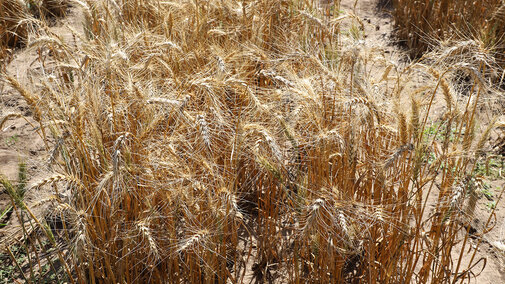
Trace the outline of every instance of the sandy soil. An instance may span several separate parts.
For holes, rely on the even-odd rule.
[[[28,107],[19,94],[0,82],[0,118],[9,113],[18,113],[27,118],[18,118],[7,121],[0,130],[0,173],[12,180],[16,180],[19,161],[25,161],[27,165],[30,185],[47,176],[49,171],[47,162],[52,144],[45,145],[36,123],[33,119]],[[383,49],[389,60],[396,61],[402,60],[401,51],[392,43],[391,36],[393,27],[392,22],[387,10],[378,9],[377,0],[342,0],[342,10],[352,11],[362,19],[365,29],[365,45],[375,48]],[[496,210],[496,218],[492,219],[495,229],[482,240],[476,259],[487,258],[486,265],[480,276],[472,283],[505,283],[505,276],[503,260],[505,260],[505,205],[503,201]],[[41,71],[37,50],[28,48],[15,51],[14,58],[7,68],[8,73],[17,78],[25,87],[30,82],[36,82],[38,75]],[[82,30],[81,22],[82,18],[77,10],[73,9],[65,19],[59,21],[51,30],[67,41],[73,41],[70,30],[65,27],[70,26],[75,30]],[[482,233],[483,228],[489,217],[489,205],[491,201],[483,197],[479,200],[473,225],[474,234]],[[15,217],[11,219],[5,228],[0,228],[0,244],[5,245],[16,238]],[[494,194],[495,202],[500,190],[504,189],[505,184],[504,177],[486,180]],[[47,193],[30,191],[27,196],[27,204],[33,204],[42,198]],[[0,193],[0,211],[8,205],[10,201],[5,193]],[[463,266],[471,256],[464,254],[462,261]],[[469,241],[475,246],[478,242],[478,238],[474,238]],[[453,258],[458,259],[459,255],[455,254]]]
[[[7,120],[0,130],[0,173],[12,181],[17,181],[19,164],[23,162],[27,164],[28,182],[28,187],[33,184],[47,177],[50,172],[48,161],[49,154],[54,145],[51,141],[45,144],[38,124],[34,119],[28,106],[19,93],[0,81],[0,117],[13,113],[24,116]],[[7,67],[7,73],[18,80],[25,89],[31,92],[30,86],[38,85],[42,74],[42,70],[37,49],[33,48],[23,48],[14,51],[14,57]],[[50,27],[50,31],[59,36],[67,42],[75,41],[69,28],[82,31],[82,15],[76,8],[72,8],[66,18],[55,21],[54,25]],[[0,229],[0,248],[19,239],[20,233],[19,223],[13,213],[7,226]],[[29,205],[39,204],[40,200],[49,197],[49,192],[42,190],[29,190],[26,194],[25,202]],[[0,212],[10,204],[7,194],[2,191],[0,195]],[[43,209],[36,205],[35,212],[39,212]]]

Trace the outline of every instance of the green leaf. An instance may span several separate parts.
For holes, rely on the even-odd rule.
[[[0,220],[5,217],[12,208],[12,206],[8,206],[8,207],[4,209],[4,210],[0,215]]]

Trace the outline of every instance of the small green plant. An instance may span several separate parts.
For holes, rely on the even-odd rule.
[[[490,156],[483,160],[479,160],[476,165],[475,170],[476,174],[488,177],[492,179],[497,179],[501,178],[505,169],[505,160],[503,156],[499,155],[497,156]]]
[[[425,136],[429,137],[434,135],[436,134],[438,129],[440,125],[440,123],[438,122],[436,122],[425,128],[424,132]]]
[[[488,202],[487,205],[488,209],[491,210],[495,209],[496,207],[496,201],[490,201],[492,202]]]
[[[9,259],[8,255],[4,254],[0,254],[0,282],[3,283],[11,283],[9,282],[5,282],[11,279],[13,279],[13,275],[15,272],[15,266],[7,262]]]
[[[1,175],[0,176],[0,184],[2,184],[7,193],[10,197],[12,202],[17,206],[21,208],[25,207],[23,201],[26,190],[27,178],[27,174],[26,163],[20,161],[18,169],[18,181],[16,185],[12,184],[8,179]]]
[[[11,211],[12,210],[12,206],[7,206],[2,212],[0,215],[0,222],[6,218]],[[0,228],[4,227],[8,224],[4,223],[0,223]]]
[[[12,136],[11,136],[4,139],[4,142],[7,147],[9,147],[15,145],[19,140],[19,138],[17,134]]]
[[[483,182],[482,181],[480,188],[481,186],[480,194],[486,198],[488,200],[493,202],[494,194],[492,190],[493,189],[492,186],[487,183]]]
[[[445,139],[446,135],[449,135],[449,142],[453,142],[457,134],[457,129],[456,127],[452,127],[449,132],[447,131],[445,123],[437,122],[435,122],[431,124],[432,125],[426,127],[424,131],[424,136],[426,141],[431,140],[429,139],[435,137],[437,141],[442,141]]]
[[[0,253],[0,267],[2,267],[0,270],[0,279],[1,283],[10,283],[14,279],[19,278],[17,274],[16,266],[25,262],[26,260],[26,253],[22,247],[18,245],[13,245],[9,250],[4,253]],[[10,255],[15,255],[14,261]]]
[[[0,253],[0,283],[11,283],[15,279],[24,278],[27,283],[63,283],[53,271],[49,262],[47,259],[42,259],[40,265],[40,270],[37,272],[33,272],[29,277],[26,272],[26,271],[30,270],[29,263],[28,245],[20,242],[18,245],[12,245],[6,253]],[[60,267],[58,271],[58,275],[63,275],[63,268]]]
[[[484,184],[484,186],[481,192],[482,193],[484,197],[490,201],[492,201],[494,196],[493,194],[494,193],[490,191],[490,186],[486,184]]]
[[[18,168],[18,178],[16,183],[11,182],[6,178],[0,175],[0,182],[11,199],[11,205],[4,209],[0,215],[0,227],[7,226],[7,220],[11,214],[15,214],[21,224],[23,234],[23,238],[14,245],[7,248],[5,253],[0,253],[0,281],[8,281],[0,283],[10,283],[15,279],[23,279],[28,283],[63,283],[62,281],[65,276],[65,266],[54,264],[61,264],[62,260],[58,250],[55,247],[54,237],[50,231],[35,217],[24,201],[27,188],[27,180],[28,180],[26,163],[20,162]],[[29,229],[40,228],[47,238],[42,238],[38,233],[34,234],[31,232],[38,232]],[[42,252],[45,256],[41,259],[34,251]]]

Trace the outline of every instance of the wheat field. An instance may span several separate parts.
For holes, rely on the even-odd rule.
[[[498,120],[482,127],[476,120],[481,100],[493,87],[485,77],[488,71],[466,62],[450,64],[440,58],[444,51],[427,54],[423,60],[406,64],[387,61],[383,50],[363,44],[362,22],[353,12],[341,10],[339,1],[137,0],[75,0],[70,3],[84,14],[83,32],[74,29],[71,42],[51,32],[43,17],[24,16],[31,28],[8,41],[22,40],[29,49],[46,50],[41,79],[26,85],[3,69],[2,81],[20,95],[31,108],[38,133],[46,141],[51,172],[39,182],[25,187],[1,177],[0,181],[11,198],[15,214],[28,221],[22,227],[28,239],[29,269],[19,272],[22,280],[35,283],[46,262],[61,283],[386,283],[459,283],[472,280],[483,262],[476,255],[481,242],[470,242],[470,221],[475,209],[477,184],[476,163],[485,156],[486,142],[493,128],[502,125]],[[443,119],[432,136],[427,131],[434,98],[444,98]],[[46,188],[54,194],[30,207],[23,200],[24,193]],[[462,97],[450,77],[460,71],[469,75],[469,93]],[[429,77],[425,85],[414,87],[409,84],[414,73]],[[10,119],[24,115],[13,113],[0,118],[0,129]],[[46,208],[42,217],[33,212],[34,206]],[[490,229],[494,208],[484,225]],[[20,1],[3,0],[2,7]]]

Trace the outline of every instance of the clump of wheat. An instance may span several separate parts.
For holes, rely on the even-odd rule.
[[[2,50],[8,46],[12,47],[26,43],[30,29],[30,14],[23,0],[7,0],[0,3],[0,48]],[[4,55],[2,52],[0,55]]]
[[[398,32],[398,36],[405,42],[414,55],[419,55],[427,49],[436,41],[441,41],[457,37],[471,37],[481,40],[484,46],[494,46],[499,50],[503,50],[503,35],[505,31],[502,24],[505,16],[503,12],[504,3],[500,0],[482,1],[475,2],[473,6],[469,6],[467,1],[459,0],[454,1],[448,0],[433,2],[420,3],[413,0],[393,0],[393,15]]]
[[[65,217],[64,228],[54,235],[55,257],[68,266],[68,282],[87,283],[175,282],[208,283],[243,283],[248,276],[260,282],[355,282],[363,279],[383,283],[429,282],[444,279],[455,281],[470,277],[474,262],[461,268],[449,257],[468,236],[455,219],[466,222],[463,211],[454,209],[468,196],[454,184],[472,173],[473,161],[481,156],[486,139],[475,142],[479,129],[475,122],[479,99],[487,84],[481,72],[470,64],[449,66],[439,60],[432,74],[441,84],[427,84],[415,90],[406,87],[412,72],[426,73],[427,60],[398,71],[392,85],[391,64],[376,60],[381,50],[368,50],[351,31],[342,34],[338,29],[360,24],[354,16],[336,17],[340,1],[332,1],[335,8],[319,10],[320,1],[265,1],[249,2],[226,0],[157,2],[152,0],[82,1],[86,22],[80,44],[74,46],[45,33],[33,46],[56,51],[46,66],[54,66],[41,88],[27,88],[8,75],[5,80],[28,102],[53,154],[50,160],[58,173],[36,184],[32,190],[45,186],[61,193],[50,200],[62,203],[54,212]],[[444,147],[426,131],[434,98],[440,93],[445,97],[450,123],[444,124]],[[473,73],[468,100],[462,101],[451,79],[456,69]],[[425,209],[429,194],[438,196],[433,212]],[[368,71],[373,66],[387,70],[378,75]],[[378,92],[373,82],[387,82]],[[463,250],[479,250],[465,242]],[[67,245],[56,249],[58,242]]]

